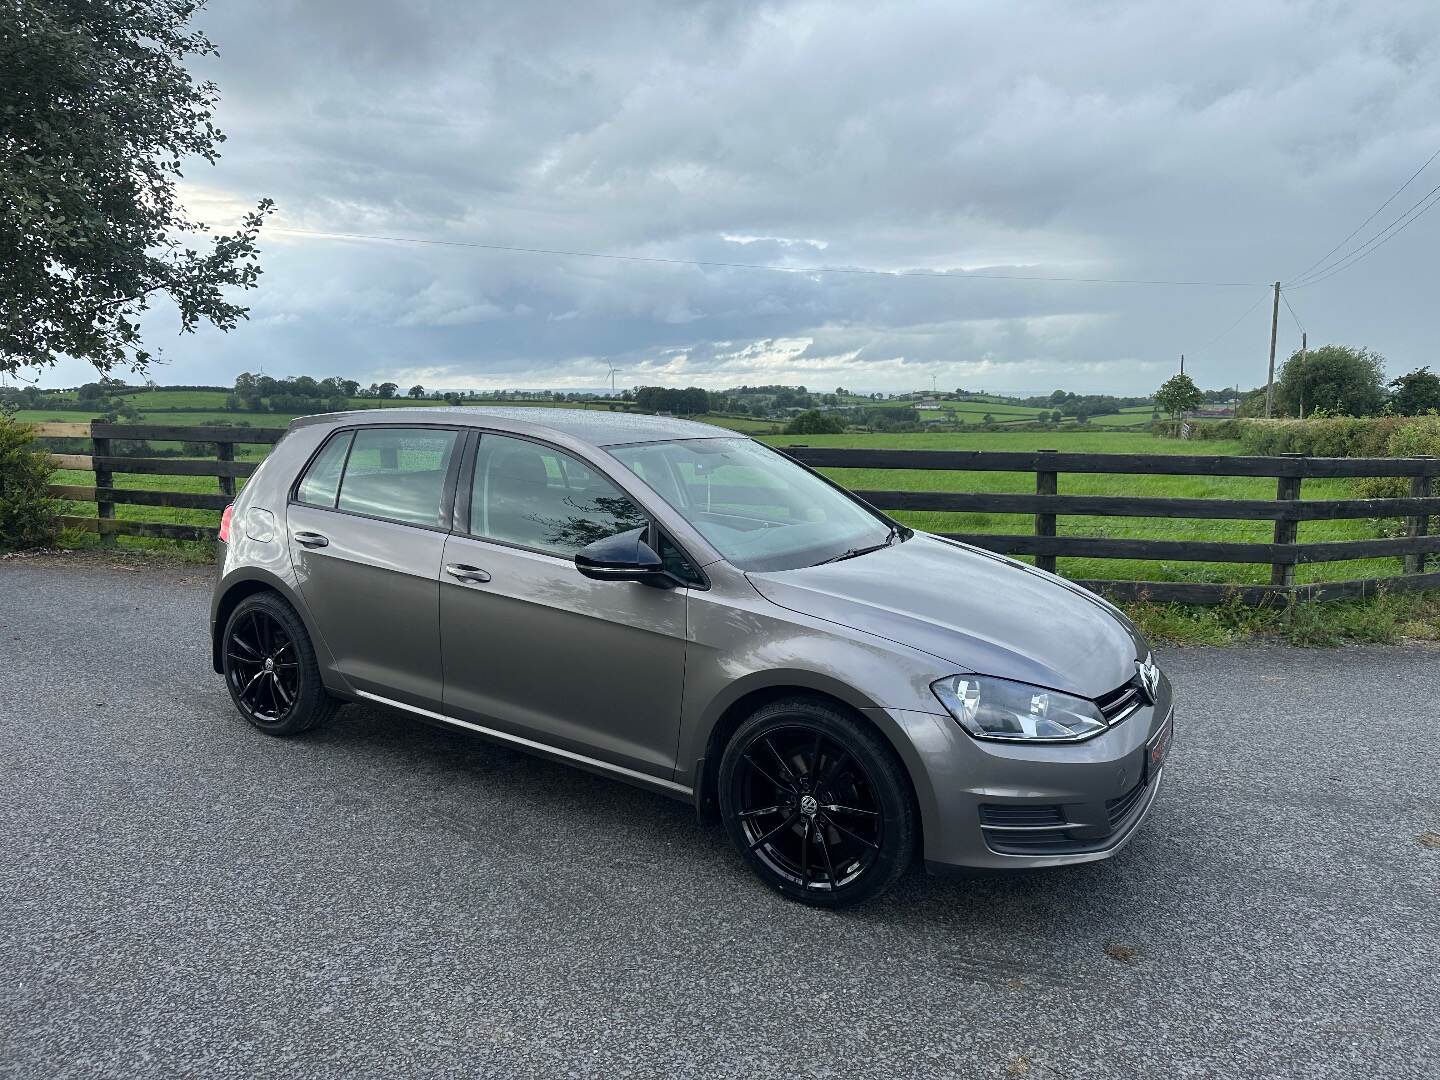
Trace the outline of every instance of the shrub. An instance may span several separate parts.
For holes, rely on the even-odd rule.
[[[52,545],[58,534],[58,504],[48,493],[51,469],[44,453],[38,450],[31,429],[0,413],[0,551]]]
[[[838,417],[827,415],[815,410],[810,410],[799,414],[790,422],[786,429],[786,434],[837,434],[844,432],[844,424]]]
[[[1241,420],[1236,422],[1237,433],[1245,452],[1261,455],[1293,453],[1331,457],[1393,456],[1388,447],[1391,435],[1418,420],[1394,416],[1359,419],[1348,417],[1323,417],[1304,420]]]

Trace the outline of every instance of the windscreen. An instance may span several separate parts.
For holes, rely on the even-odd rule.
[[[719,438],[650,443],[610,448],[610,452],[666,500],[731,563],[743,570],[774,571],[813,565],[852,550],[884,542],[889,531],[887,522],[790,459],[752,440]]]

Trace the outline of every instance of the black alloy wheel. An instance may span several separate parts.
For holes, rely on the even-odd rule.
[[[733,841],[760,877],[786,895],[821,907],[844,907],[884,891],[904,872],[912,858],[915,832],[913,802],[901,765],[875,732],[828,703],[800,699],[770,705],[740,727],[723,757],[721,769],[722,812]]]
[[[252,608],[244,619],[232,622],[226,643],[226,658],[229,663],[229,681],[237,703],[247,717],[262,725],[281,724],[298,701],[300,680],[298,657],[295,646],[282,625],[268,613]]]
[[[236,707],[253,725],[270,734],[288,735],[311,729],[331,717],[339,703],[325,692],[311,645],[302,623],[287,603],[274,593],[260,593],[242,600],[229,617],[224,633],[223,667],[227,685]]]

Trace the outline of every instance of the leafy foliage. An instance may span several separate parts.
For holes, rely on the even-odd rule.
[[[182,65],[187,57],[214,54],[212,42],[187,24],[199,5],[191,0],[7,0],[0,11],[0,252],[0,371],[53,365],[61,355],[87,360],[103,373],[119,365],[143,370],[152,357],[142,344],[138,318],[157,295],[169,296],[178,310],[182,332],[192,332],[203,321],[229,331],[248,311],[224,298],[226,289],[254,289],[259,273],[257,235],[273,203],[263,199],[232,233],[212,235],[208,253],[186,244],[208,226],[188,218],[176,195],[184,158],[196,156],[213,165],[225,136],[211,122],[219,91],[212,82],[195,82]]]
[[[795,435],[818,434],[838,434],[844,432],[844,423],[837,417],[824,414],[817,410],[810,410],[796,416],[785,429],[785,433]]]
[[[1276,403],[1281,415],[1303,417],[1322,409],[1331,415],[1358,417],[1374,416],[1381,412],[1386,400],[1382,356],[1367,349],[1336,345],[1329,345],[1304,353],[1296,352],[1285,362],[1276,386]]]
[[[1204,395],[1190,377],[1183,373],[1178,373],[1163,384],[1155,395],[1155,402],[1163,410],[1176,418],[1185,412],[1199,408],[1204,401]]]
[[[677,415],[694,415],[710,411],[710,396],[704,389],[697,387],[679,389],[654,386],[639,387],[635,394],[635,403],[641,410],[649,412],[668,412]]]
[[[44,454],[36,449],[31,429],[0,412],[0,551],[46,546],[54,542],[58,533],[58,504],[48,493],[51,470]]]
[[[1393,411],[1398,414],[1411,416],[1420,415],[1432,410],[1440,410],[1440,376],[1432,373],[1426,365],[1390,381],[1393,392],[1390,403]]]
[[[1405,417],[1396,415],[1365,418],[1325,417],[1303,420],[1242,420],[1235,423],[1243,451],[1250,454],[1267,455],[1294,453],[1327,457],[1389,457],[1440,456],[1440,416]]]

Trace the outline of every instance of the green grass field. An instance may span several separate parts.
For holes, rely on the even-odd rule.
[[[1144,433],[1107,430],[1098,426],[1050,432],[939,433],[810,436],[761,435],[768,442],[777,445],[930,449],[1013,450],[1053,449],[1075,452],[1159,454],[1231,454],[1239,452],[1239,443],[1216,440],[1199,444],[1150,437]],[[1060,493],[1205,498],[1270,499],[1275,495],[1274,479],[1188,476],[1060,475]],[[1270,522],[1212,520],[1061,517],[1057,526],[1062,535],[1216,541],[1270,541],[1274,535]],[[1058,561],[1061,573],[1080,578],[1266,583],[1270,578],[1267,565],[1065,558]],[[893,470],[828,470],[835,480],[854,489],[1021,492],[1034,491],[1032,473],[954,473]],[[916,527],[939,532],[1030,533],[1034,520],[1026,515],[899,512],[895,516]],[[1398,558],[1300,565],[1296,579],[1303,583],[1399,573]],[[242,417],[254,426],[283,427],[292,417],[282,414],[243,414],[198,410],[184,413],[157,414],[146,422],[170,424],[228,424]],[[1300,541],[1356,539],[1379,535],[1374,522],[1354,520],[1300,523]],[[117,473],[115,486],[207,492],[219,490],[215,478],[161,476]],[[219,517],[212,512],[122,505],[115,510],[120,518],[215,526]],[[1346,480],[1311,480],[1303,488],[1306,498],[1344,497],[1354,493]],[[751,432],[773,431],[770,422],[708,417],[722,427]],[[121,547],[182,548],[192,545],[121,536]],[[26,421],[75,421],[76,415],[39,410],[19,415]],[[91,473],[57,471],[55,483],[82,485],[94,483]],[[240,460],[259,460],[267,449],[262,446],[236,447]],[[68,504],[62,513],[93,517],[94,504]],[[94,543],[94,536],[67,538],[80,546]]]

